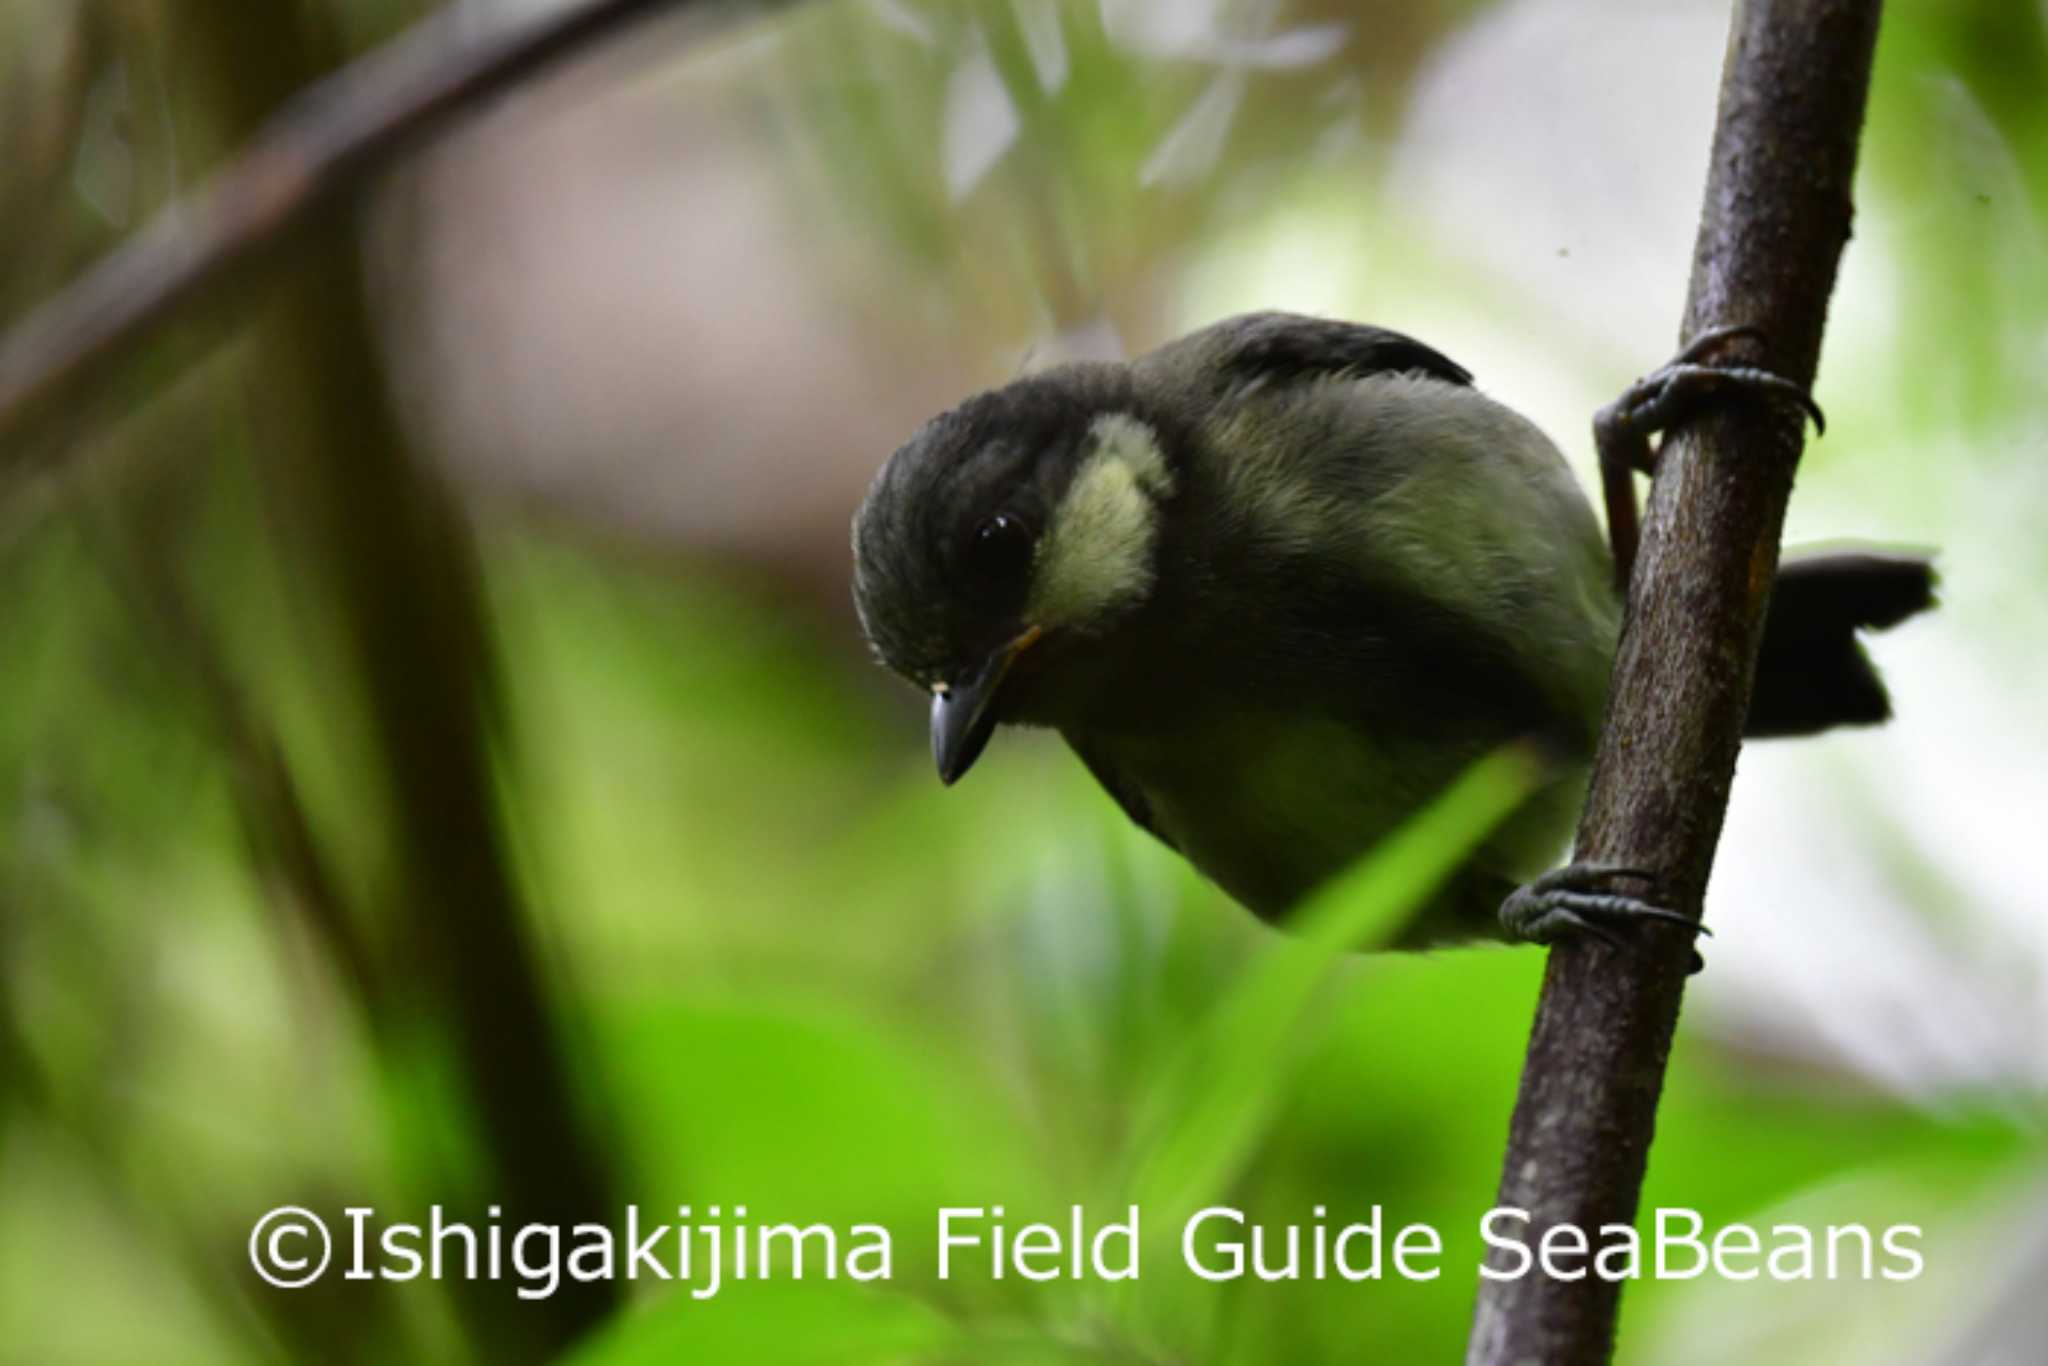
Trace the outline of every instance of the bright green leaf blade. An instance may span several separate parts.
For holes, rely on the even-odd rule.
[[[1529,748],[1509,745],[1476,763],[1431,804],[1361,860],[1317,891],[1295,914],[1287,937],[1277,939],[1168,1066],[1153,1091],[1141,1122],[1131,1189],[1136,1200],[1154,1220],[1190,1211],[1229,1183],[1265,1129],[1289,1074],[1290,1038],[1327,973],[1347,950],[1386,944],[1410,915],[1533,790],[1544,767]]]

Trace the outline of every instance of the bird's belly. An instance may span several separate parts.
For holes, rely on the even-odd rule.
[[[1227,727],[1204,727],[1202,744],[1175,743],[1129,756],[1127,771],[1147,797],[1155,823],[1197,868],[1262,917],[1276,920],[1308,892],[1388,834],[1434,790],[1437,764],[1334,722],[1235,717]]]
[[[1337,721],[1237,716],[1227,725],[1202,727],[1203,743],[1148,741],[1118,747],[1115,764],[1144,795],[1153,823],[1203,874],[1264,919],[1279,921],[1309,892],[1367,852],[1452,782],[1479,753],[1410,737],[1369,735]],[[1482,848],[1453,891],[1478,894],[1478,905],[1428,907],[1414,943],[1491,933],[1501,893],[1548,864],[1568,832],[1576,806],[1575,785],[1568,783],[1530,805]]]

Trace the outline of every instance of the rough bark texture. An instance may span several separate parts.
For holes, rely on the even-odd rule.
[[[1666,442],[1652,490],[1588,803],[1578,834],[1578,858],[1661,872],[1677,907],[1697,916],[1725,813],[1786,504],[1803,439],[1799,414],[1733,404],[1693,422]],[[1879,0],[1750,0],[1734,16],[1684,334],[1734,322],[1762,330],[1745,357],[1803,384],[1814,379],[1828,300],[1850,226],[1852,178],[1879,18]],[[1680,936],[1644,933],[1640,949],[1620,954],[1594,941],[1561,945],[1550,956],[1511,1129],[1498,1203],[1531,1212],[1530,1240],[1559,1223],[1583,1227],[1597,1248],[1602,1224],[1633,1224],[1684,979],[1687,952]],[[1481,1281],[1467,1366],[1605,1362],[1610,1356],[1622,1282],[1556,1280],[1537,1270],[1516,1281]]]

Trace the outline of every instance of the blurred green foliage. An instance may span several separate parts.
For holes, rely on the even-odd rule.
[[[1541,956],[1500,950],[1352,956],[1514,799],[1521,760],[1499,755],[1319,901],[1294,940],[1267,933],[1135,830],[1052,741],[1018,736],[958,794],[930,780],[914,704],[861,659],[843,600],[790,569],[626,545],[447,484],[403,402],[304,355],[372,355],[371,322],[332,302],[351,255],[328,240],[279,270],[330,289],[247,303],[255,322],[188,376],[142,374],[138,410],[81,412],[62,476],[0,485],[0,1361],[60,1361],[1089,1362],[1442,1361],[1459,1355]],[[1311,7],[1289,25],[1354,24],[1337,69],[1159,53],[1091,6],[814,5],[779,30],[765,106],[805,202],[834,205],[827,231],[880,245],[924,291],[902,301],[1001,339],[1105,311],[1132,327],[1175,284],[1165,265],[1297,191],[1318,214],[1377,181],[1418,65],[1474,19],[1467,6]],[[1645,1198],[1725,1220],[1927,1224],[1931,1273],[1915,1286],[1784,1288],[1643,1282],[1628,1293],[1623,1359],[1877,1361],[1937,1345],[2004,1269],[2001,1222],[2042,1174],[2039,1094],[2014,1084],[1915,1105],[1849,1074],[1684,1034],[1675,1055]],[[1865,458],[1884,432],[1983,445],[1994,475],[2033,458],[2048,279],[2048,123],[2039,7],[1925,0],[1890,7],[1870,125],[1867,195],[1895,238],[1902,339],[1815,462]],[[389,1220],[545,1208],[558,1156],[623,1206],[747,1205],[758,1219],[889,1227],[896,1263],[887,1282],[749,1280],[707,1299],[641,1281],[581,1316],[547,1317],[513,1287],[340,1281],[278,1292],[248,1268],[248,1230],[272,1206],[373,1206]],[[0,297],[14,314],[48,291],[234,141],[219,87],[243,76],[161,5],[48,0],[0,15],[9,157],[0,168]],[[1442,1229],[1446,1274],[1433,1282],[1206,1283],[1174,1267],[1177,1213],[1212,1199],[1277,1225],[1330,1214]],[[1012,1220],[1116,1217],[1144,1205],[1148,1273],[1134,1284],[937,1277],[937,1209],[1002,1204]],[[970,178],[946,147],[962,71],[985,67],[1013,107],[1017,151]],[[293,59],[323,66],[399,25],[399,6],[299,6]],[[1241,79],[1224,153],[1157,174],[1160,147],[1219,82]],[[465,973],[501,951],[531,970],[490,979],[544,1027],[537,1038],[490,1034],[509,1000],[474,1000]],[[498,1123],[525,1078],[548,1109],[540,1159]],[[1872,499],[1929,497],[1934,474],[1894,457]],[[1064,80],[1046,81],[1045,15],[1062,34]],[[482,786],[409,782],[456,767]],[[376,433],[378,462],[338,436]]]

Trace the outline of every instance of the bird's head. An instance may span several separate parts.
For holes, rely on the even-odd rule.
[[[931,736],[940,777],[951,784],[973,764],[999,721],[1060,724],[1062,680],[1151,595],[1158,577],[1163,506],[1174,494],[1175,478],[1157,425],[1135,412],[1127,367],[1099,364],[1055,370],[976,397],[923,426],[882,468],[854,520],[855,596],[865,633],[884,664],[932,695]]]

